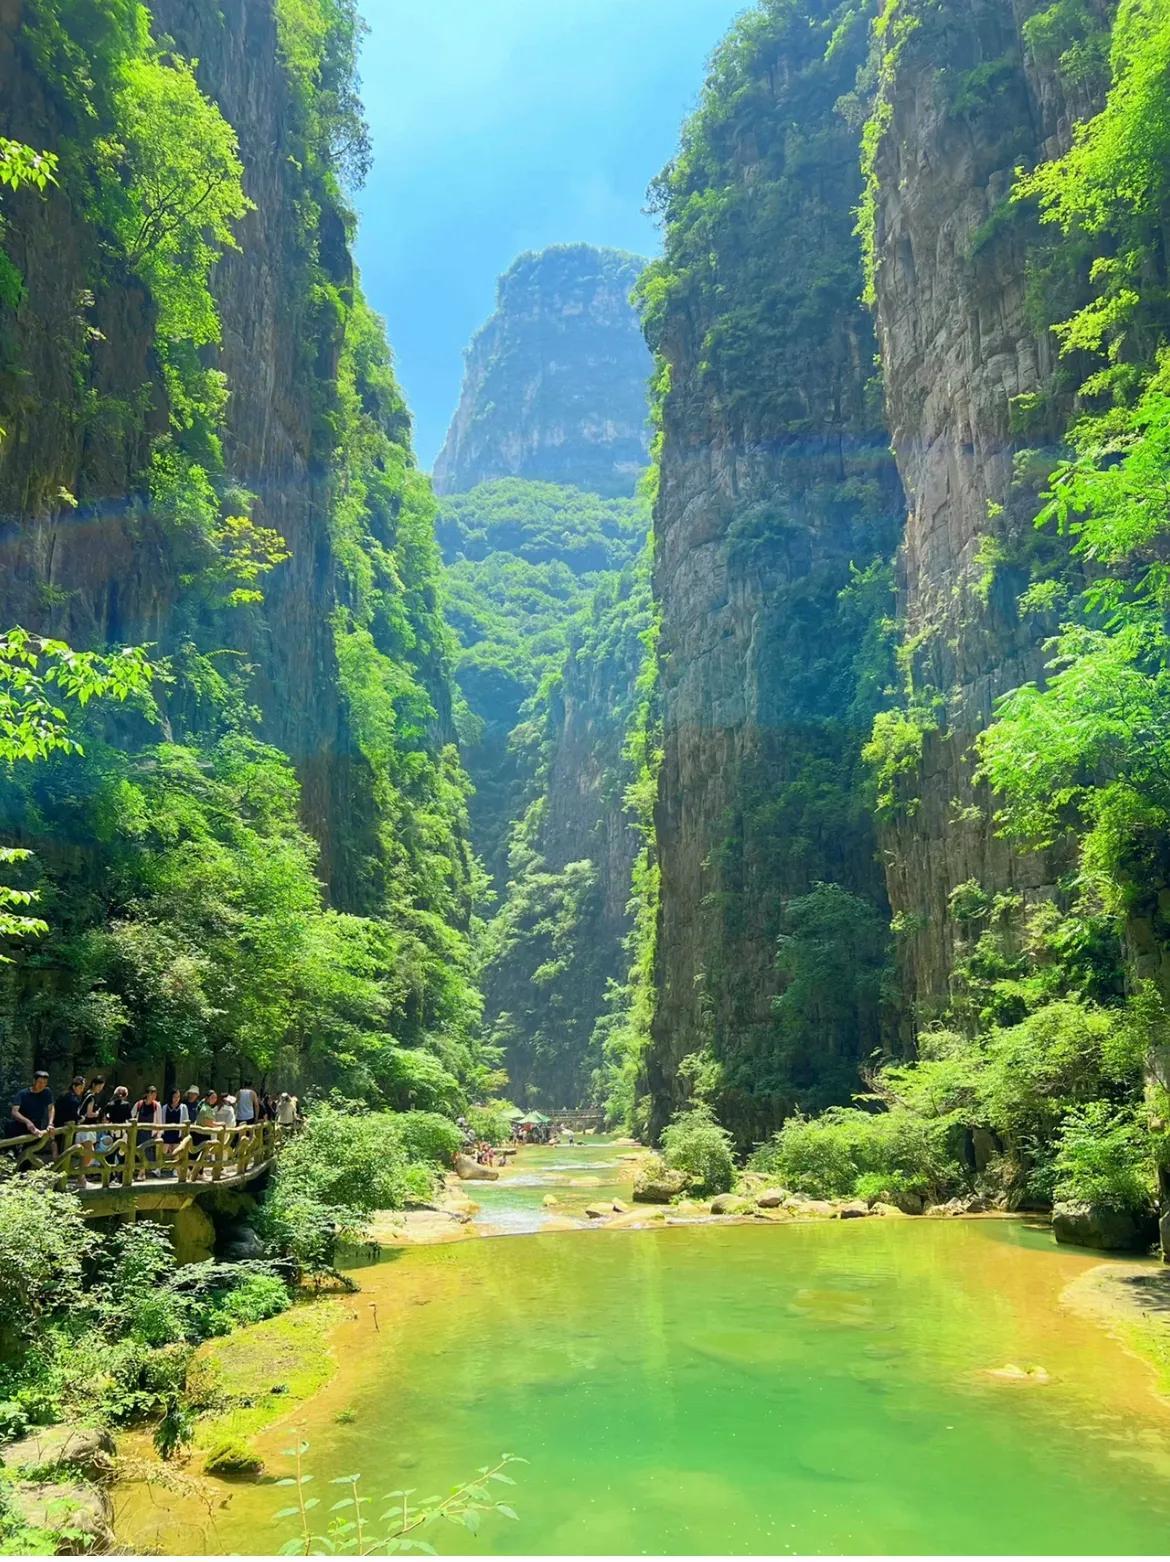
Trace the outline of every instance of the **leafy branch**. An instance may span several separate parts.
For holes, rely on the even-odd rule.
[[[303,1457],[310,1444],[302,1441],[284,1453],[295,1460],[296,1473],[275,1483],[295,1489],[296,1503],[275,1513],[276,1521],[298,1518],[301,1530],[281,1547],[279,1555],[385,1555],[411,1551],[434,1556],[435,1548],[418,1536],[440,1520],[461,1526],[473,1535],[478,1533],[483,1515],[497,1513],[513,1521],[519,1517],[511,1506],[494,1498],[492,1483],[514,1486],[515,1482],[504,1471],[509,1464],[526,1462],[512,1455],[502,1455],[495,1465],[482,1467],[473,1478],[453,1488],[448,1497],[432,1496],[412,1504],[413,1489],[390,1491],[381,1499],[389,1505],[375,1523],[390,1527],[375,1535],[365,1509],[374,1499],[361,1492],[361,1474],[338,1476],[330,1484],[349,1488],[347,1494],[331,1505],[329,1512],[334,1515],[325,1534],[313,1532],[310,1512],[318,1506],[321,1499],[304,1494],[304,1487],[315,1478],[303,1469]]]

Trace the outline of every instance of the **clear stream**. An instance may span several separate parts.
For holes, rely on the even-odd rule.
[[[490,1518],[476,1539],[456,1528],[428,1537],[447,1552],[723,1553],[1165,1553],[1170,1535],[1170,1413],[1153,1392],[1152,1374],[1099,1327],[1059,1306],[1061,1289],[1100,1259],[1053,1247],[1049,1234],[1017,1222],[876,1220],[764,1227],[719,1225],[527,1235],[397,1251],[361,1274],[363,1290],[335,1342],[338,1367],[329,1388],[291,1418],[306,1438],[322,1514],[338,1491],[327,1480],[359,1470],[371,1495],[410,1485],[423,1494],[446,1489],[504,1451],[525,1457],[509,1500],[521,1519]],[[514,1179],[485,1191],[483,1219],[496,1229],[533,1230],[545,1216],[540,1202],[556,1179],[591,1175],[564,1162],[584,1163],[624,1192],[619,1152],[598,1143],[582,1150],[528,1152]],[[206,1552],[268,1553],[289,1537],[289,1525],[271,1520],[289,1494],[265,1482],[228,1485]],[[263,1439],[271,1479],[287,1471],[288,1424]],[[185,1551],[201,1541],[190,1508],[178,1532],[163,1523],[156,1539]],[[1048,1380],[995,1375],[1005,1367],[1043,1368]],[[605,1194],[602,1187],[572,1190],[586,1202]]]

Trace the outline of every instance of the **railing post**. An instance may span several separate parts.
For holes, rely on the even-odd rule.
[[[132,1187],[134,1179],[137,1154],[137,1147],[138,1125],[137,1121],[132,1121],[125,1126],[124,1150],[123,1187]]]
[[[188,1179],[189,1162],[191,1143],[189,1131],[183,1138],[177,1148],[175,1167],[177,1178],[180,1183],[186,1183]]]
[[[220,1128],[218,1131],[212,1175],[212,1180],[217,1181],[221,1180],[226,1149],[226,1129]]]

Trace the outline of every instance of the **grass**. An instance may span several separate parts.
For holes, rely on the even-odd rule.
[[[198,1349],[187,1378],[199,1403],[207,1407],[200,1412],[192,1451],[196,1465],[218,1448],[230,1444],[248,1448],[252,1439],[297,1405],[314,1396],[327,1382],[334,1368],[328,1340],[345,1315],[336,1296],[302,1301],[283,1314],[207,1342]]]

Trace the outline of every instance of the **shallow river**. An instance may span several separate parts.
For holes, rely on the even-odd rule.
[[[522,1552],[1165,1552],[1170,1531],[1170,1415],[1153,1393],[1150,1370],[1121,1350],[1103,1329],[1059,1307],[1061,1289],[1098,1260],[1054,1247],[1048,1234],[1015,1222],[876,1220],[765,1227],[722,1225],[518,1236],[399,1251],[361,1273],[363,1289],[336,1340],[338,1369],[328,1390],[296,1414],[324,1510],[330,1478],[360,1470],[373,1494],[407,1486],[443,1491],[504,1451],[525,1457],[509,1500],[521,1520],[491,1519],[475,1540],[460,1529],[429,1536],[443,1551]],[[270,1519],[288,1493],[263,1483],[227,1486],[212,1549],[248,1553],[275,1551],[290,1531]],[[539,1223],[544,1186],[491,1190],[484,1219]],[[285,1473],[288,1425],[262,1441],[272,1475]],[[993,1375],[1006,1366],[1045,1369],[1047,1381]],[[597,1145],[571,1158],[604,1162],[616,1153]],[[181,1549],[198,1542],[188,1526]]]

